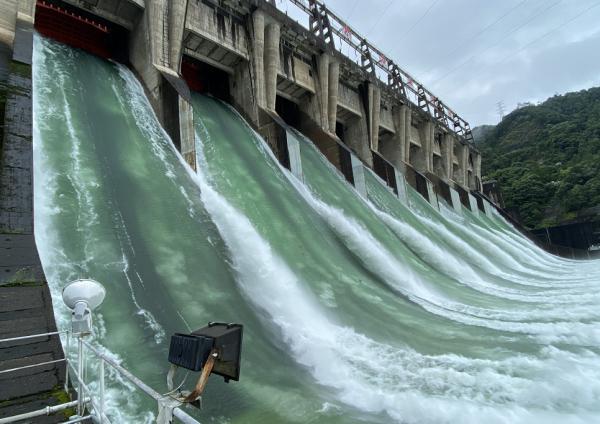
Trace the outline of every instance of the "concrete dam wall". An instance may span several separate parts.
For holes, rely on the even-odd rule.
[[[352,181],[348,157],[353,157],[372,168],[394,188],[396,177],[390,178],[392,171],[425,195],[427,183],[431,193],[441,196],[451,190],[481,191],[481,155],[473,145],[468,123],[377,49],[319,2],[294,2],[310,21],[308,29],[291,19],[268,1],[215,2],[207,0],[105,0],[93,2],[80,0],[58,1],[37,1],[36,26],[38,31],[68,44],[129,64],[143,82],[159,120],[189,163],[195,168],[194,125],[193,108],[190,102],[190,89],[214,95],[232,104],[268,142],[276,154],[284,160],[283,144],[279,118],[311,138],[332,163]],[[360,62],[355,62],[336,49],[334,39],[360,49]],[[471,205],[463,195],[463,206],[470,209]],[[11,23],[7,21],[5,33],[10,33]],[[73,29],[68,31],[60,30],[61,25]],[[387,167],[388,177],[380,172]]]

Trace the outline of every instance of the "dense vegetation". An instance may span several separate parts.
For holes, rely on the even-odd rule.
[[[496,179],[500,185],[507,208],[515,212],[526,226],[532,228],[548,226],[575,219],[582,210],[600,204],[600,87],[553,97],[536,106],[527,106],[513,111],[496,126],[479,132],[480,138],[475,140],[483,154],[482,171],[484,180]]]

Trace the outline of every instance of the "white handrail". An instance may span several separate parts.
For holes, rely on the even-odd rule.
[[[110,366],[148,395],[161,404],[165,399],[165,397],[153,389],[125,368],[107,356],[89,342],[82,340],[83,345],[92,351],[96,357]],[[182,422],[186,424],[200,424],[197,420],[182,410],[180,406],[178,406],[172,409],[172,415],[178,418]],[[101,397],[103,398],[104,385],[103,376],[104,378],[103,366],[101,369],[101,378],[100,382],[101,392]],[[104,410],[103,402],[98,409]]]
[[[38,410],[32,411],[9,417],[4,418],[0,418],[0,424],[6,424],[40,416],[49,415],[66,409],[77,405],[78,401],[73,401],[65,403],[46,407]],[[90,400],[87,398],[86,402]]]
[[[33,364],[23,366],[10,369],[2,370],[0,370],[0,374],[12,372],[26,369],[31,368],[47,365],[66,361],[66,358],[61,358],[63,359],[60,359],[49,361]]]
[[[56,331],[54,332],[50,332],[31,335],[25,336],[16,337],[4,339],[0,339],[0,343],[2,343],[29,339],[41,337],[46,337],[54,335],[56,335],[64,333],[68,333],[68,331]]]
[[[160,408],[167,401],[174,402],[173,398],[166,398],[122,366],[104,354],[96,347],[83,339],[82,335],[78,335],[78,348],[77,368],[68,357],[71,331],[56,331],[52,332],[9,338],[0,340],[1,343],[44,337],[66,333],[68,338],[67,347],[64,358],[0,371],[0,374],[12,372],[30,368],[62,362],[66,362],[67,377],[71,368],[71,374],[78,386],[78,400],[47,407],[39,410],[0,419],[0,424],[10,423],[37,416],[53,413],[74,406],[78,407],[78,417],[73,417],[68,423],[80,422],[91,417],[84,414],[86,405],[91,409],[91,416],[95,416],[102,424],[111,424],[105,413],[105,370],[104,363],[108,365],[132,383],[138,388],[158,402]],[[99,404],[84,381],[85,375],[83,364],[84,357],[83,346],[89,349],[99,361],[99,382],[100,386],[99,395]],[[185,424],[201,424],[180,408],[183,404],[176,404],[172,409],[171,417],[175,417]],[[65,383],[65,390],[68,390],[68,383]],[[165,422],[170,422],[168,415]]]

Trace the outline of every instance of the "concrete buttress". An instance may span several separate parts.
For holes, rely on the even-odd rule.
[[[442,156],[442,171],[443,175],[439,176],[446,180],[446,181],[450,179],[452,174],[453,160],[453,155],[454,139],[449,133],[445,133],[442,138],[441,152]]]
[[[254,79],[255,93],[258,106],[261,108],[266,108],[264,69],[264,34],[265,24],[264,13],[259,9],[252,14],[253,30],[253,38],[252,42],[253,50]]]
[[[161,123],[165,128],[186,159],[187,163],[194,169],[196,165],[192,107],[189,101],[189,90],[186,83],[179,74],[183,47],[183,38],[188,0],[146,0],[144,14],[130,35],[130,62],[140,77],[149,95],[150,101]]]
[[[410,141],[411,137],[412,117],[412,111],[408,106],[404,105],[401,108],[401,112],[404,111],[404,156],[403,161],[410,164]]]
[[[378,151],[379,147],[379,138],[378,140],[379,133],[380,111],[381,96],[380,89],[372,83],[368,83],[367,96],[368,94],[368,107],[369,137],[370,145],[372,150]]]
[[[460,172],[460,181],[457,181],[461,184],[466,188],[468,187],[468,160],[469,150],[467,145],[460,143],[459,149],[459,159],[458,157]]]
[[[329,131],[334,134],[336,130],[337,110],[338,97],[339,81],[339,61],[331,60],[329,64],[329,74],[328,83],[329,87],[328,94],[328,119]]]
[[[330,55],[327,53],[322,53],[317,60],[318,71],[319,93],[320,115],[321,127],[327,130],[329,125],[328,113],[329,109],[328,103],[329,97],[329,63]]]
[[[280,31],[280,26],[276,23],[269,23],[265,29],[265,40],[264,63],[265,86],[266,108],[272,111],[275,111],[277,88],[277,77],[280,59],[279,51]]]

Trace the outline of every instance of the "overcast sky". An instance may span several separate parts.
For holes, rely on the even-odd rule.
[[[538,102],[553,95],[600,85],[600,0],[324,0],[327,5],[398,64],[422,83],[474,126],[497,123],[499,119],[497,102],[503,102],[506,113],[514,109],[519,102]],[[278,0],[279,7],[296,16],[292,6],[286,5],[286,0]]]

